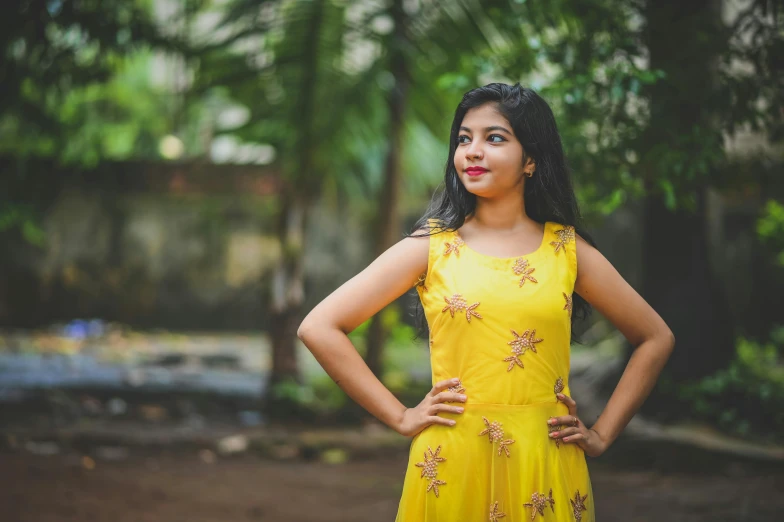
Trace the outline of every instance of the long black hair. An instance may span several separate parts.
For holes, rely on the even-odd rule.
[[[492,83],[466,92],[455,112],[450,134],[449,153],[446,163],[443,187],[435,194],[427,211],[414,225],[410,235],[416,237],[459,229],[476,210],[476,196],[468,191],[460,180],[454,165],[454,158],[461,124],[467,111],[490,102],[507,119],[523,149],[523,165],[530,156],[535,162],[536,168],[534,176],[526,180],[523,197],[527,216],[542,224],[548,221],[574,226],[577,233],[591,245],[596,245],[583,226],[560,137],[552,110],[543,98],[531,89],[515,84]],[[573,299],[572,325],[590,314],[590,305],[576,293]],[[417,301],[415,314],[420,327],[424,329],[424,315],[421,302]]]

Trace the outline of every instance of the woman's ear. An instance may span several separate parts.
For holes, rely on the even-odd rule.
[[[530,177],[535,171],[536,169],[536,163],[532,158],[528,157],[527,157],[524,163],[523,171],[526,175]]]

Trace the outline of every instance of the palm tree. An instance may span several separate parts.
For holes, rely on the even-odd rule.
[[[268,1],[236,0],[228,5],[221,27],[230,29],[222,40],[210,43],[202,50],[200,88],[227,87],[233,98],[248,107],[251,113],[249,122],[233,133],[244,139],[272,144],[278,154],[277,166],[283,179],[277,210],[276,232],[281,246],[281,255],[272,272],[269,299],[269,319],[272,353],[269,404],[277,413],[287,408],[275,393],[278,384],[300,379],[296,355],[296,329],[301,319],[304,299],[304,272],[305,234],[310,210],[326,183],[345,183],[347,179],[359,176],[364,159],[363,152],[352,147],[352,138],[369,127],[358,119],[363,110],[372,112],[373,97],[364,95],[360,76],[346,71],[345,64],[346,36],[354,30],[348,21],[344,4],[327,0]],[[236,51],[237,45],[246,50]]]
[[[422,1],[415,10],[406,11],[403,0],[391,0],[387,12],[393,27],[391,33],[381,40],[384,51],[383,65],[393,80],[386,97],[388,117],[387,149],[384,165],[383,183],[377,196],[379,212],[373,223],[374,252],[378,256],[398,240],[401,232],[400,213],[400,201],[404,181],[413,181],[421,173],[411,172],[403,173],[403,159],[407,153],[406,128],[422,128],[441,140],[447,135],[450,117],[463,89],[478,84],[482,69],[472,67],[475,59],[492,50],[509,35],[490,18],[481,2],[472,0],[456,3],[433,1]],[[366,337],[367,363],[378,377],[383,373],[383,348],[387,333],[382,314],[377,314],[371,321]],[[434,172],[425,177],[430,180],[441,178],[441,172]]]

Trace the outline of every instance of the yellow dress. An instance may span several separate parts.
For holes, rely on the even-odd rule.
[[[584,451],[574,443],[565,443],[549,438],[548,418],[568,414],[568,407],[556,399],[557,391],[571,396],[569,385],[572,294],[577,271],[574,228],[548,221],[539,249],[520,258],[500,258],[481,254],[469,248],[456,232],[442,232],[430,237],[428,269],[417,286],[430,330],[430,354],[433,383],[457,377],[462,381],[453,391],[463,390],[468,399],[463,414],[439,413],[442,417],[456,419],[456,426],[432,425],[413,437],[397,522],[520,522],[534,520],[594,522],[594,501]]]

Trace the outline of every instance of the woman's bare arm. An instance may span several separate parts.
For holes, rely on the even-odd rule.
[[[413,409],[407,409],[379,380],[370,370],[350,341],[347,335],[357,327],[407,291],[416,283],[418,276],[427,270],[429,245],[429,237],[407,237],[391,247],[360,273],[333,292],[313,309],[302,322],[297,334],[328,374],[349,396],[382,422],[405,435],[413,435],[431,423],[454,425],[453,421],[434,415],[439,411],[462,412],[456,407],[442,404],[448,400],[461,401],[461,397],[449,392],[439,393],[453,383],[446,381],[437,384],[420,405]]]
[[[577,259],[578,273],[574,290],[605,317],[636,347],[616,388],[599,418],[592,428],[607,446],[616,439],[651,392],[674,347],[674,336],[664,321],[653,309],[623,278],[601,253],[578,236],[577,243]]]

